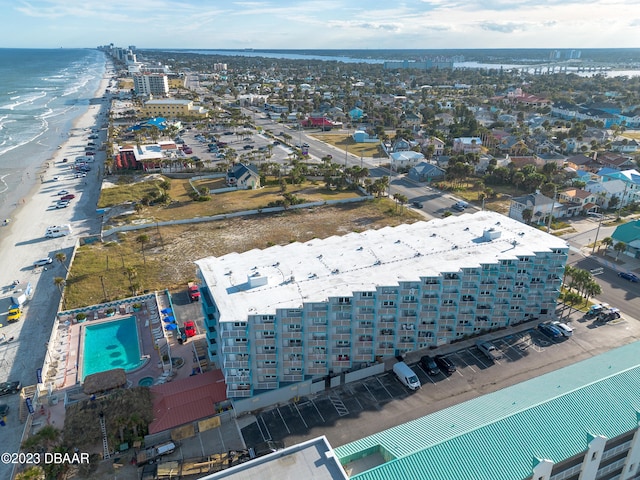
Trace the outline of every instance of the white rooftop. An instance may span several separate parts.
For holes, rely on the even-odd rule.
[[[304,302],[323,302],[329,297],[350,296],[355,291],[375,291],[376,287],[397,285],[399,281],[419,281],[420,277],[436,276],[444,272],[456,272],[465,267],[470,268],[540,252],[547,252],[555,248],[568,248],[564,240],[494,212],[480,212],[356,233],[267,248],[201,259],[196,262],[220,311],[220,321],[242,321],[252,314],[274,314],[277,308],[300,308]],[[488,241],[484,232],[490,229],[497,238]]]

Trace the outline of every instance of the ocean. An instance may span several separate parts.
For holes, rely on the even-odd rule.
[[[5,219],[20,200],[20,195],[25,195],[38,179],[43,167],[61,143],[69,136],[74,120],[87,110],[90,101],[94,96],[106,69],[106,60],[104,52],[88,49],[0,49],[0,149],[0,214]]]

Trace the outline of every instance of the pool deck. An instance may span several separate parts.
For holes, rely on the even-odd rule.
[[[64,321],[58,323],[58,331],[55,337],[55,345],[50,345],[47,353],[50,365],[44,384],[52,390],[52,394],[57,400],[46,405],[46,398],[42,399],[45,404],[35,415],[34,422],[44,423],[44,420],[36,417],[46,416],[46,423],[55,425],[61,428],[64,423],[64,397],[67,390],[80,386],[82,358],[81,342],[83,326],[135,316],[137,324],[141,358],[146,360],[140,367],[131,372],[126,373],[127,385],[134,388],[143,377],[154,377],[154,384],[169,382],[175,379],[189,377],[198,365],[191,362],[196,360],[195,346],[197,341],[204,338],[204,333],[200,333],[183,344],[179,343],[171,331],[164,331],[161,311],[170,305],[166,296],[158,294],[155,299],[148,299],[139,311],[134,311],[131,305],[122,305],[115,315],[108,317],[102,310],[98,310],[83,323]],[[165,352],[169,347],[172,358],[182,358],[185,364],[180,368],[172,368],[161,361],[160,352]]]

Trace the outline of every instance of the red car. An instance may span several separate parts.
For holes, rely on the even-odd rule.
[[[186,321],[184,325],[184,330],[187,337],[192,337],[196,335],[197,333],[196,326],[195,328],[195,323],[192,321]]]
[[[66,201],[71,200],[75,198],[75,195],[73,194],[68,194],[61,197],[61,200]]]

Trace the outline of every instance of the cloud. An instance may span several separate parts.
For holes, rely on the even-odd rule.
[[[512,33],[518,31],[524,31],[528,29],[529,25],[525,23],[521,23],[509,22],[503,23],[483,22],[478,24],[482,30],[491,31],[502,33]]]
[[[399,32],[403,25],[396,23],[386,23],[372,22],[350,21],[331,21],[326,25],[331,28],[348,29],[380,30],[394,32]]]

